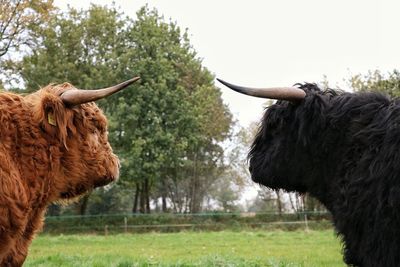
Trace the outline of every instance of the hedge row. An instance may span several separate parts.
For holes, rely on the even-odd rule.
[[[214,213],[190,214],[112,214],[85,216],[61,216],[47,217],[45,222],[44,233],[91,233],[102,234],[128,232],[147,232],[151,231],[168,232],[174,232],[184,230],[212,230],[214,231],[228,229],[258,228],[267,229],[276,229],[293,230],[301,228],[318,229],[331,227],[330,218],[330,213],[310,212],[302,213],[288,213],[284,214],[268,213]]]

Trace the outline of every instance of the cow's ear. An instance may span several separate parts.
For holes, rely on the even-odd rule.
[[[49,137],[59,141],[66,145],[67,131],[67,115],[72,112],[63,104],[61,98],[51,93],[46,93],[41,95],[40,103],[38,109],[37,114],[39,122],[43,130]]]

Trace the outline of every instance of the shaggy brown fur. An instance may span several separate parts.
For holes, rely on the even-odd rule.
[[[59,97],[61,93],[75,88],[69,84],[64,84],[55,86],[50,85],[34,93],[24,97],[10,93],[0,93],[0,245],[0,266],[21,266],[26,258],[29,246],[36,232],[41,229],[46,208],[49,203],[59,200],[67,200],[78,196],[96,187],[105,185],[118,178],[119,161],[113,153],[107,138],[107,120],[95,103],[88,103],[73,107],[66,107]]]

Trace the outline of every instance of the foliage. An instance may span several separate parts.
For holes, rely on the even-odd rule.
[[[4,0],[0,0],[0,90],[17,86],[20,82],[19,75],[15,75],[15,71],[18,67],[15,61],[37,48],[41,40],[40,29],[46,25],[56,9],[53,5],[53,0],[14,0],[8,1]]]
[[[381,92],[386,94],[392,97],[400,97],[400,72],[396,69],[391,72],[385,74],[378,70],[370,71],[366,75],[358,74],[351,77],[349,81],[352,88],[356,91],[370,91]]]
[[[183,212],[189,202],[198,204],[202,202],[208,183],[204,182],[204,177],[216,179],[215,173],[221,163],[223,152],[218,142],[224,140],[229,130],[231,117],[227,108],[222,102],[220,92],[213,86],[213,76],[201,64],[190,44],[186,32],[182,34],[180,28],[173,22],[168,23],[154,10],[149,10],[145,7],[137,12],[137,18],[128,29],[126,37],[127,42],[136,45],[125,65],[129,68],[136,70],[141,76],[141,85],[134,91],[128,91],[107,110],[113,117],[119,119],[113,123],[111,138],[117,151],[123,157],[122,168],[123,183],[131,187],[136,187],[137,191],[132,211],[149,212],[151,188],[159,189],[152,193],[154,199],[162,198],[162,210],[166,211],[168,198],[173,209],[177,212]],[[201,195],[195,201],[194,194]],[[195,211],[194,207],[189,207],[190,211]],[[190,178],[192,183],[186,183]],[[189,184],[189,189],[183,186]]]
[[[96,88],[126,80],[137,74],[142,78],[134,89],[126,90],[99,103],[109,118],[110,141],[116,152],[120,156],[122,167],[119,185],[131,191],[132,211],[145,213],[151,210],[151,200],[158,204],[158,199],[162,199],[162,211],[171,209],[177,212],[200,211],[208,190],[226,169],[221,143],[229,136],[232,117],[227,107],[222,102],[221,93],[214,85],[214,77],[201,63],[190,43],[187,32],[182,32],[175,22],[168,22],[154,10],[150,10],[145,6],[138,11],[135,19],[127,17],[115,8],[110,8],[93,5],[87,10],[70,9],[67,13],[52,16],[47,27],[43,27],[38,30],[42,41],[39,47],[20,61],[15,60],[10,65],[24,80],[26,93],[50,83],[69,82],[79,88]],[[84,197],[76,209],[81,213],[88,208],[91,213],[95,208],[105,210],[127,200],[125,193],[114,190],[112,194],[108,190],[99,191],[89,199]],[[113,203],[108,206],[100,203],[107,198]]]
[[[131,192],[123,189],[120,185],[116,185],[109,188],[99,188],[95,190],[90,196],[88,207],[88,213],[95,215],[100,214],[119,213],[123,213],[127,211],[131,204]]]
[[[37,34],[37,29],[47,21],[50,14],[54,9],[53,0],[0,0],[0,58],[1,58],[11,51],[19,51],[23,46],[28,47],[34,47],[39,37]]]
[[[240,191],[241,187],[234,183],[233,177],[229,175],[223,175],[215,182],[214,182],[212,186],[208,192],[209,201],[216,201],[217,203],[211,203],[215,206],[217,204],[220,209],[225,212],[236,212],[240,210],[239,204],[237,203],[240,195]]]
[[[256,197],[253,202],[249,205],[248,210],[250,212],[258,212],[269,211],[273,211],[278,209],[276,193],[272,190],[264,187],[258,190],[258,193]]]
[[[97,6],[93,6],[87,11],[78,11],[72,8],[68,14],[61,14],[52,17],[48,27],[41,29],[42,38],[42,42],[39,48],[34,51],[29,56],[25,56],[18,66],[19,73],[24,80],[27,92],[33,91],[50,83],[70,82],[79,88],[97,88],[120,81],[121,77],[118,77],[119,72],[111,71],[119,65],[117,52],[123,53],[119,49],[122,41],[120,33],[124,24],[123,19],[114,9],[105,9]]]

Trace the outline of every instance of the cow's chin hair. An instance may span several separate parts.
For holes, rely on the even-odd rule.
[[[93,189],[89,190],[77,195],[71,195],[67,197],[63,197],[59,199],[52,203],[54,204],[63,205],[61,206],[66,206],[77,202],[83,197],[87,194],[92,191],[92,190]]]
[[[53,203],[58,204],[65,206],[76,202],[77,202],[83,197],[94,189],[99,187],[103,187],[110,184],[110,183],[114,182],[119,178],[115,177],[105,177],[95,182],[92,186],[92,187],[79,190],[74,190],[76,191],[72,193],[70,192],[64,192],[60,193],[60,198]]]
[[[117,179],[117,177],[113,176],[108,176],[106,177],[102,177],[104,178],[97,180],[99,181],[95,181],[94,186],[94,188],[102,187],[107,185],[111,183],[116,181]]]

